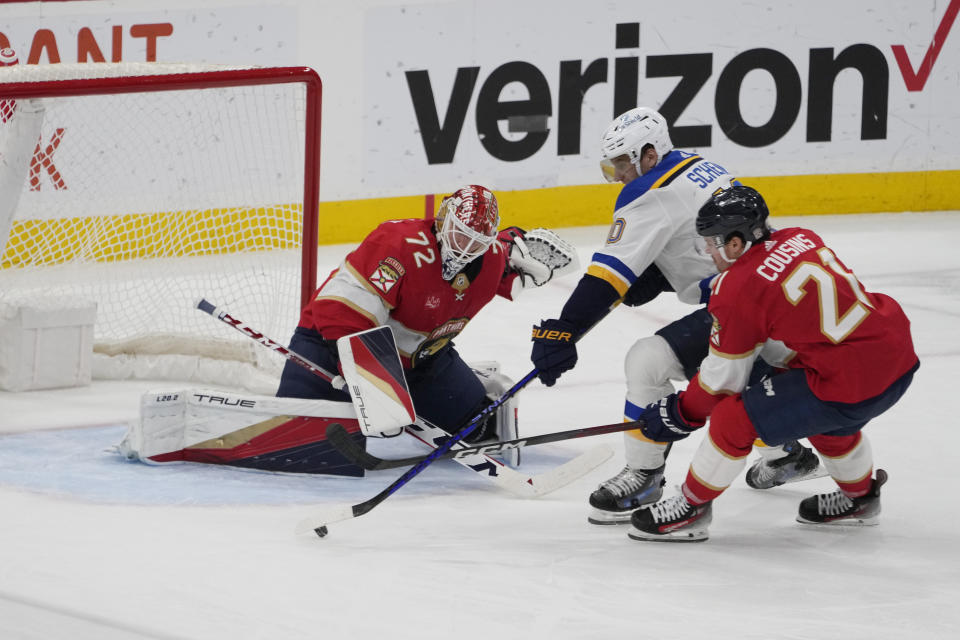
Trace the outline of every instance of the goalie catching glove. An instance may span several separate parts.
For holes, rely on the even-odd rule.
[[[544,228],[537,228],[527,232],[514,225],[500,232],[498,238],[507,247],[509,268],[518,274],[518,280],[522,288],[538,287],[544,285],[552,279],[579,270],[579,263],[575,248],[552,231]]]

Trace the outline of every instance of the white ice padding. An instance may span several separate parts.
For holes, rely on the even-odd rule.
[[[213,439],[221,437],[277,417],[310,416],[338,419],[356,419],[353,405],[349,402],[276,397],[209,389],[198,388],[154,391],[141,395],[139,420],[129,424],[127,432],[118,448],[125,457],[150,462],[149,457],[174,452]]]
[[[82,386],[90,384],[93,347],[93,329],[97,308],[95,302],[79,299],[48,298],[0,300],[0,389],[8,391],[21,391]]]

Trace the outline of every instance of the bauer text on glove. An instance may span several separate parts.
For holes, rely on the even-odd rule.
[[[578,336],[577,328],[571,323],[560,319],[549,319],[541,322],[540,326],[534,326],[532,334],[533,346],[531,356],[531,360],[539,371],[538,376],[546,386],[552,386],[563,373],[573,368],[578,358],[575,342]]]

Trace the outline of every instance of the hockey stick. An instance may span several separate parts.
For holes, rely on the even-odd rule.
[[[196,308],[230,326],[258,343],[303,367],[329,382],[337,389],[344,389],[346,385],[345,379],[341,376],[330,372],[269,338],[215,305],[204,298],[200,298],[195,304]]]
[[[448,437],[432,452],[383,490],[368,500],[352,505],[344,505],[325,510],[302,520],[294,530],[299,534],[314,532],[322,538],[328,534],[328,524],[362,516],[366,514],[418,475],[437,459],[445,454],[478,426],[486,416],[493,412],[503,403],[537,376],[538,370],[534,369],[496,401],[485,408],[463,428],[451,436],[437,427],[432,427]],[[530,485],[530,497],[544,495],[576,479],[608,459],[614,451],[607,445],[599,445],[568,462],[544,474],[526,478],[525,482]],[[522,474],[501,465],[497,477],[512,478],[525,478]],[[453,458],[468,467],[463,458]],[[488,470],[497,473],[497,468]]]
[[[439,458],[444,459],[458,458],[473,454],[497,455],[507,450],[573,439],[620,432],[641,428],[641,421],[630,421],[590,427],[585,427],[564,431],[482,445],[478,445],[449,451]],[[426,456],[417,456],[395,459],[383,459],[369,453],[357,444],[341,424],[333,423],[327,428],[326,435],[327,439],[338,451],[355,464],[371,471],[386,470],[414,465],[424,460]]]
[[[321,538],[328,534],[328,524],[361,516],[367,513],[403,486],[436,460],[443,456],[455,446],[466,447],[460,441],[476,429],[483,419],[538,376],[540,370],[535,368],[495,401],[486,407],[465,426],[445,439],[434,439],[432,444],[438,447],[382,491],[366,501],[353,505],[346,505],[330,509],[301,521],[296,528],[296,533],[307,533],[312,530]],[[612,455],[613,449],[606,445],[599,445],[550,472],[536,477],[540,479],[540,486],[536,485],[534,476],[526,480],[534,489],[534,495],[542,495],[566,484],[596,467]],[[510,472],[499,476],[508,479],[514,477],[522,479],[523,475],[505,467],[501,471]],[[592,329],[605,314],[573,340],[576,342]],[[454,460],[465,466],[474,468],[462,458],[454,456]],[[427,425],[442,433],[441,429]]]
[[[523,497],[534,497],[546,494],[561,487],[591,470],[611,456],[613,452],[610,447],[599,446],[548,472],[533,477],[525,475],[507,467],[500,462],[481,453],[468,454],[456,458],[457,462],[477,473],[491,479],[498,485]],[[413,434],[424,443],[439,447],[440,455],[454,446],[465,447],[460,440],[474,430],[489,415],[532,380],[538,372],[535,368],[526,377],[478,414],[468,425],[452,436],[438,427],[426,423],[417,427],[424,437]],[[329,372],[289,349],[282,346],[206,300],[202,299],[195,304],[198,309],[227,324],[262,345],[272,350],[333,384],[333,378]],[[424,462],[419,464],[382,492],[362,505],[367,505],[358,515],[367,512],[422,471],[431,462]],[[322,524],[346,518],[334,517],[306,530],[315,530],[322,537],[327,529]],[[297,531],[302,532],[303,522]]]

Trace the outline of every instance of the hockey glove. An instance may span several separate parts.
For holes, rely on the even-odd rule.
[[[652,404],[648,405],[641,414],[640,418],[644,423],[641,429],[645,437],[657,442],[672,442],[686,438],[693,431],[703,425],[691,425],[683,418],[679,406],[679,393],[673,393]]]
[[[532,334],[533,345],[531,359],[538,371],[538,376],[545,386],[553,386],[561,375],[575,366],[578,358],[575,341],[578,336],[578,331],[572,323],[558,319],[543,320],[540,326],[534,326]]]

